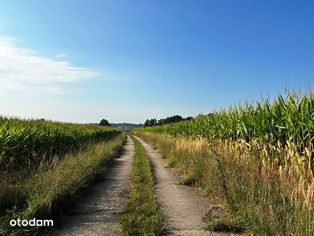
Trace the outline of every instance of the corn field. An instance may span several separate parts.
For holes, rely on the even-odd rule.
[[[120,133],[120,131],[112,128],[95,126],[90,125],[70,124],[37,120],[22,120],[14,118],[9,119],[4,117],[0,117],[0,170],[8,170],[18,168],[24,168],[28,166],[37,166],[44,162],[47,163],[51,162],[57,157],[59,157],[67,153],[78,150],[88,143],[91,142],[95,142],[111,138]]]
[[[314,96],[310,93],[303,95],[289,94],[285,97],[279,96],[273,101],[265,99],[261,102],[251,103],[221,111],[207,115],[202,115],[190,121],[186,121],[168,125],[158,126],[145,128],[145,132],[162,133],[177,137],[204,138],[208,140],[223,140],[240,141],[253,148],[260,147],[259,151],[272,152],[274,148],[277,152],[272,155],[263,155],[272,157],[270,161],[274,161],[282,165],[288,161],[282,158],[281,150],[288,150],[290,153],[286,155],[290,162],[292,157],[301,166],[313,171],[314,129]]]
[[[313,235],[314,210],[313,212],[314,194],[314,97],[311,93],[302,95],[289,94],[285,97],[279,96],[273,100],[265,99],[261,102],[249,103],[206,115],[201,115],[191,120],[167,125],[155,126],[136,130],[137,134],[155,144],[167,158],[171,165],[180,169],[183,173],[187,173],[186,179],[208,191],[210,197],[221,200],[228,210],[241,219],[253,235]]]

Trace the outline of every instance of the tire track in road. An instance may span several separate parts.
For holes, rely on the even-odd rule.
[[[177,184],[179,177],[176,171],[172,168],[165,168],[165,164],[160,153],[152,148],[151,146],[138,137],[136,137],[143,145],[151,161],[152,168],[156,183],[155,188],[160,212],[163,218],[164,226],[163,234],[166,235],[199,236],[208,235],[214,236],[215,235],[231,235],[233,234],[216,233],[205,231],[202,226],[203,224],[203,218],[214,205],[210,203],[206,197],[200,195],[199,191],[192,187]]]
[[[119,218],[122,212],[125,210],[130,190],[131,181],[132,163],[134,152],[134,144],[130,137],[127,137],[127,142],[123,149],[122,155],[118,158],[114,159],[108,170],[105,179],[90,186],[82,195],[79,199],[76,209],[78,213],[77,215],[67,217],[64,225],[61,229],[56,231],[53,235],[61,235],[74,236],[82,235],[86,236],[101,235],[106,236],[119,235],[121,231],[119,222]]]

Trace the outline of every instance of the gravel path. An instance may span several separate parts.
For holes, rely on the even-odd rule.
[[[80,198],[77,206],[78,214],[70,217],[65,223],[62,229],[57,231],[52,235],[73,235],[77,236],[82,235],[86,236],[101,235],[119,235],[120,231],[119,218],[120,214],[125,210],[127,199],[129,195],[131,180],[132,162],[134,154],[134,144],[129,136],[121,157],[114,159],[112,164],[111,164],[107,174],[105,180],[96,183],[89,187],[87,191],[84,192]]]
[[[155,150],[148,144],[139,138],[135,137],[141,142],[150,158],[154,175],[156,180],[155,189],[161,215],[162,215],[165,226],[163,231],[165,235],[178,235],[195,236],[212,235],[210,236],[219,235],[229,235],[227,234],[221,234],[204,231],[202,227],[203,222],[203,218],[206,214],[213,206],[213,205],[209,203],[208,199],[200,195],[200,193],[194,188],[182,185],[178,185],[176,184],[179,179],[177,172],[172,168],[165,168],[165,163],[159,152]]]

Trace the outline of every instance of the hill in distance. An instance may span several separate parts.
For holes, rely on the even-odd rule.
[[[134,128],[141,128],[145,126],[142,124],[125,123],[110,123],[111,127],[115,128],[119,128],[125,130],[130,130]]]

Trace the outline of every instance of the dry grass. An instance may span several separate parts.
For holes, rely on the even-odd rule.
[[[44,170],[34,174],[23,182],[23,188],[19,190],[26,196],[27,204],[18,209],[7,211],[5,215],[0,218],[0,234],[5,235],[11,233],[13,229],[17,234],[24,234],[28,233],[32,235],[36,233],[36,228],[29,229],[23,228],[18,229],[9,227],[9,220],[18,218],[22,219],[41,218],[49,218],[58,219],[64,212],[69,210],[77,195],[80,190],[88,185],[92,181],[102,175],[108,162],[117,155],[125,141],[125,135],[119,135],[111,140],[91,145],[85,150],[76,154],[68,155],[62,159],[52,168],[48,170]]]
[[[183,137],[197,139],[201,137],[209,140],[213,144],[217,144],[218,152],[228,151],[228,148],[232,149],[236,149],[246,152],[255,152],[254,156],[263,161],[268,167],[279,166],[285,171],[293,171],[307,179],[314,171],[314,136],[313,138],[314,130],[313,122],[314,112],[314,97],[311,91],[305,94],[290,92],[284,97],[279,95],[275,100],[263,99],[262,102],[254,102],[241,105],[225,110],[221,110],[207,115],[201,115],[192,120],[165,125],[144,128],[146,132],[161,134],[168,134],[174,137]],[[240,156],[243,157],[241,151]]]
[[[269,160],[274,155],[280,152],[282,156],[290,155],[288,159],[294,159],[291,152],[283,147],[272,152],[268,151],[270,147],[262,144],[252,147],[241,141],[224,141],[220,140],[210,141],[203,139],[192,140],[183,138],[174,138],[164,135],[142,133],[142,137],[160,149],[162,153],[168,160],[169,164],[179,169],[184,176],[184,183],[193,184],[203,189],[210,198],[223,205],[226,210],[233,214],[234,219],[244,227],[248,228],[254,235],[313,235],[314,223],[314,186],[312,174],[300,172],[299,164],[295,165],[292,161],[286,163],[285,168],[272,162],[272,164],[265,158],[260,158],[261,152],[268,156]],[[221,225],[221,220],[215,220]]]

